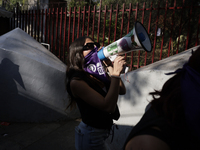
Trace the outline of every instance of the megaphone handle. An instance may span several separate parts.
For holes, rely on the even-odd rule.
[[[129,69],[130,68],[126,65],[123,65],[123,71],[122,69],[121,74],[127,73]]]

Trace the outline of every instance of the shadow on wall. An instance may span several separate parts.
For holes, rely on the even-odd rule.
[[[61,118],[65,118],[66,116],[55,111],[51,109],[44,105],[40,104],[29,98],[18,93],[18,87],[22,88],[26,91],[26,86],[23,81],[22,77],[19,71],[20,66],[16,64],[13,63],[10,59],[6,58],[5,58],[1,61],[0,68],[0,121],[15,122],[35,122],[36,119],[38,122],[51,121],[53,117],[56,120],[57,117]]]
[[[149,94],[150,92],[154,92],[156,90],[161,90],[162,86],[166,80],[167,80],[172,76],[166,75],[165,74],[165,73],[172,72],[179,68],[181,68],[188,60],[191,55],[192,49],[196,50],[198,46],[197,47],[191,48],[191,49],[169,57],[153,63],[143,67],[127,73],[123,78],[124,78],[124,83],[126,87],[127,91],[126,95],[123,96],[123,100],[125,100],[129,102],[134,106],[139,102],[142,100],[143,101],[149,102],[153,99]],[[130,83],[126,81],[125,82],[125,78],[130,81]]]
[[[131,105],[136,105],[140,100],[141,102],[141,96],[143,99],[144,92],[147,92],[143,90],[147,90],[149,82],[150,79],[146,76],[142,75],[143,76],[140,76],[142,72],[136,71],[136,70],[132,72],[131,72],[124,76],[128,76],[128,81],[129,79],[130,83],[129,82],[124,80],[123,82],[124,82],[126,89],[126,93],[127,94],[120,96],[124,98],[121,99],[131,102]],[[123,100],[118,100],[121,101]]]
[[[8,58],[4,58],[1,63],[0,66],[0,92],[2,97],[0,98],[7,98],[12,95],[18,93],[17,91],[17,87],[16,82],[25,90],[26,90],[21,76],[19,72],[19,66],[15,64],[10,60]]]

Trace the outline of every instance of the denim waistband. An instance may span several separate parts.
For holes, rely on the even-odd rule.
[[[86,129],[93,130],[101,132],[104,131],[105,132],[109,132],[109,130],[107,129],[100,129],[90,126],[86,124],[85,124],[82,120],[79,125],[80,128],[85,128]]]
[[[82,120],[79,125],[80,127],[87,128],[88,126],[89,125],[85,124]]]

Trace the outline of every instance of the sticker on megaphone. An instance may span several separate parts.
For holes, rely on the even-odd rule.
[[[144,50],[148,52],[151,52],[152,50],[152,45],[149,37],[146,30],[143,25],[139,22],[137,22],[136,21],[135,26],[127,35],[103,48],[98,52],[98,57],[102,60],[106,60],[104,59],[111,57],[109,56],[117,55],[115,54],[119,55],[133,51],[140,50]]]

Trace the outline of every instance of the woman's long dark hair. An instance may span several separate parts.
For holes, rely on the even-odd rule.
[[[70,81],[73,77],[74,73],[79,74],[81,76],[82,76],[86,73],[83,68],[84,64],[83,47],[87,38],[92,38],[85,36],[84,36],[77,39],[70,45],[69,49],[69,53],[67,55],[67,61],[66,78],[66,88],[68,93],[69,99],[69,103],[67,107],[68,109],[71,105],[72,109],[75,105],[76,104],[73,98],[70,88]]]

